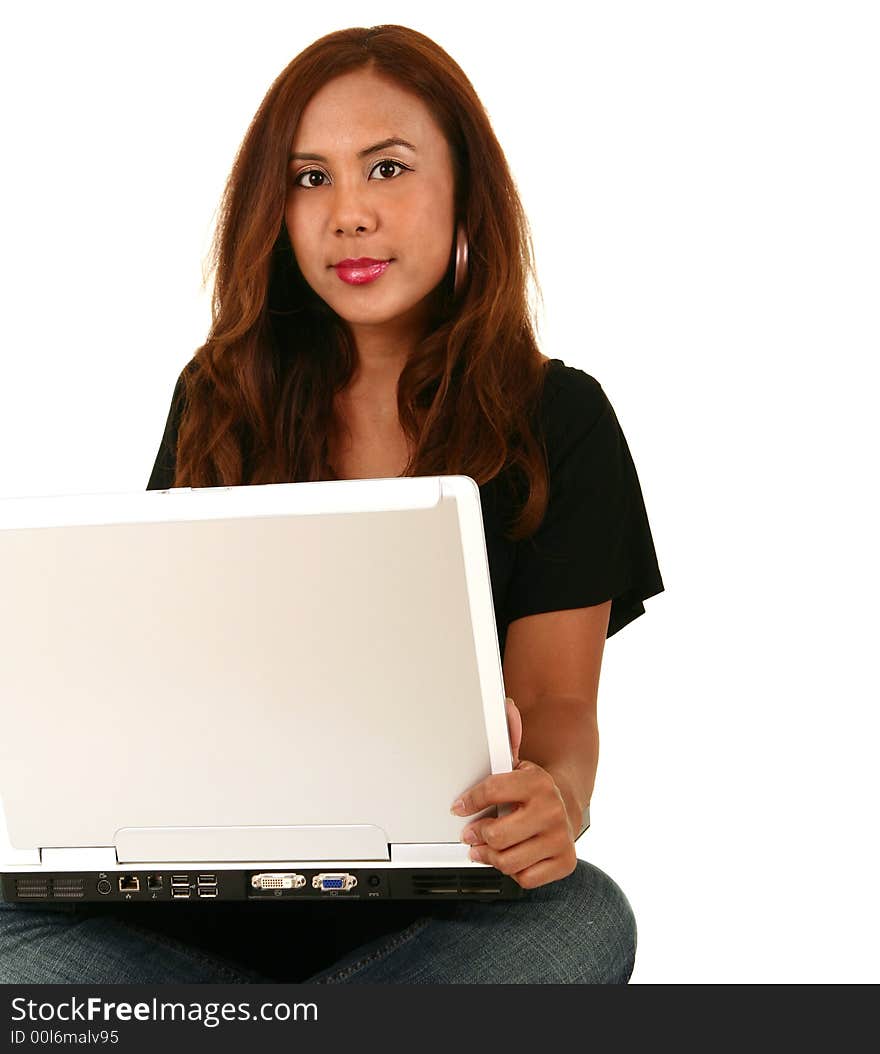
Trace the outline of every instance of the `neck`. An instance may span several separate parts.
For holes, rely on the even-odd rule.
[[[439,286],[401,316],[379,324],[347,323],[356,350],[357,364],[347,390],[384,401],[390,397],[396,408],[396,392],[398,379],[406,363],[420,342],[432,330],[440,292]]]

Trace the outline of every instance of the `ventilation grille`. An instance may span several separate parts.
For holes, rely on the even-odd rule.
[[[459,876],[460,886],[461,893],[482,894],[500,894],[502,891],[502,884],[500,879],[478,874],[467,873]]]
[[[434,895],[449,894],[482,895],[501,894],[502,890],[501,880],[495,876],[491,877],[470,872],[459,873],[446,871],[437,873],[423,873],[413,876],[413,890],[416,895]]]
[[[74,877],[64,876],[52,878],[40,876],[24,876],[16,879],[16,895],[18,899],[49,899],[50,895],[54,898],[61,899],[75,899],[84,897],[84,879],[80,877]]]
[[[16,894],[19,899],[27,899],[48,898],[49,894],[49,879],[40,877],[24,877],[16,879]]]
[[[84,895],[84,879],[72,877],[57,877],[52,880],[52,890],[54,898],[82,898]]]

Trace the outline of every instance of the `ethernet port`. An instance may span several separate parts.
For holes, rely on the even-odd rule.
[[[163,877],[160,875],[147,875],[147,889],[150,891],[160,891],[163,887]]]
[[[123,875],[118,879],[118,887],[120,892],[140,892],[140,880],[137,876]]]

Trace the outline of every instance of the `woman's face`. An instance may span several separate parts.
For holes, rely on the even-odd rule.
[[[377,335],[384,328],[421,330],[431,313],[432,296],[450,264],[455,226],[453,166],[448,143],[422,100],[375,72],[357,71],[332,79],[314,95],[304,110],[292,145],[288,173],[285,221],[297,264],[309,286],[354,330]],[[343,280],[343,273],[353,280],[373,273],[336,269],[341,260],[367,258],[391,262],[377,278],[357,284]],[[394,136],[412,145],[397,143],[377,145]]]

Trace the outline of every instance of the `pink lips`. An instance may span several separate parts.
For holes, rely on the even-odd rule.
[[[341,280],[349,284],[365,284],[373,281],[382,275],[389,266],[391,261],[382,261],[363,258],[356,260],[345,260],[336,265],[334,269]]]

